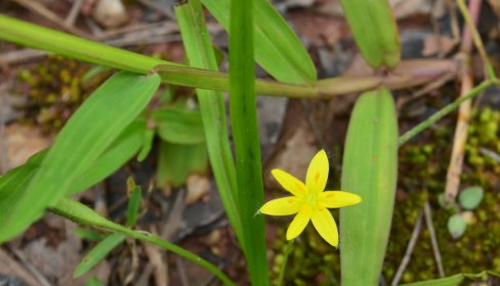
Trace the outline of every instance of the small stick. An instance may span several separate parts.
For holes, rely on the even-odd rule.
[[[83,4],[85,0],[75,0],[67,17],[66,16],[65,25],[72,26],[74,26],[74,23],[77,17],[80,12],[82,5]]]
[[[421,211],[417,219],[413,229],[412,234],[403,258],[391,283],[391,286],[399,285],[398,284],[406,268],[410,261],[411,256],[417,241],[422,228],[423,216],[423,211]]]
[[[184,268],[185,268],[182,258],[177,256],[175,260],[181,283],[182,286],[190,286],[189,280],[187,279],[187,275]]]
[[[175,14],[172,12],[164,8],[157,4],[152,1],[148,0],[138,0],[138,2],[147,7],[153,10],[159,14],[167,18],[168,19],[175,19]]]
[[[69,25],[62,19],[59,16],[48,9],[39,2],[38,1],[24,0],[11,0],[41,16],[45,18],[58,25],[67,31],[79,36],[89,38],[89,35],[71,25]]]
[[[464,154],[468,135],[468,128],[471,111],[471,101],[467,101],[462,104],[459,109],[457,122],[454,137],[452,153],[447,173],[447,177],[445,189],[445,198],[448,203],[453,202],[457,196],[460,184],[460,175],[462,171]],[[482,0],[478,0],[469,2],[470,17],[467,11],[462,10],[464,16],[469,20],[464,28],[461,46],[462,58],[461,89],[461,97],[470,92],[473,87],[473,77],[470,68],[470,61],[469,56],[471,52],[473,39],[477,41],[474,36],[475,27],[474,26],[477,22],[481,6]],[[461,6],[460,1],[458,1],[459,7]],[[478,44],[479,51],[482,52]],[[487,61],[487,58],[482,59]]]
[[[31,263],[29,261],[21,250],[17,249],[13,247],[10,247],[10,249],[15,255],[23,264],[30,273],[34,276],[35,276],[42,286],[53,286],[37,268]]]
[[[431,240],[431,242],[434,254],[440,277],[445,277],[445,273],[442,262],[442,258],[441,258],[439,246],[437,242],[437,239],[435,231],[432,220],[431,210],[429,202],[427,201],[424,206],[424,211],[427,228],[428,228]]]

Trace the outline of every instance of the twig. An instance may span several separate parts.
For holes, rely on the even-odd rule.
[[[457,2],[458,6],[467,25],[464,29],[464,36],[462,48],[463,47],[467,48],[470,52],[471,48],[470,45],[467,41],[471,41],[470,37],[472,37],[472,40],[482,59],[487,71],[488,79],[491,76],[492,66],[487,55],[485,51],[484,45],[476,28],[477,23],[482,3],[482,0],[469,1],[469,9],[467,10],[464,0],[458,0]]]
[[[412,253],[417,241],[422,228],[423,216],[423,211],[421,211],[415,223],[412,233],[411,237],[408,244],[403,258],[391,283],[392,286],[398,285],[399,282],[410,260]]]
[[[34,276],[35,276],[42,286],[53,286],[37,268],[31,263],[29,261],[21,250],[17,249],[13,247],[10,247],[10,249],[16,256],[30,273]]]
[[[429,231],[430,237],[435,259],[437,264],[440,277],[444,277],[445,275],[444,269],[442,264],[442,260],[438,243],[435,231],[432,220],[431,210],[429,202],[427,201],[424,206],[424,213],[427,227]]]
[[[480,149],[480,153],[494,160],[495,161],[500,164],[500,154],[496,153],[496,152],[486,148],[482,147]]]
[[[67,17],[66,16],[65,25],[72,26],[73,26],[75,21],[77,17],[80,12],[82,5],[83,4],[85,0],[75,0]]]
[[[452,152],[450,161],[447,173],[447,177],[445,189],[445,200],[450,203],[454,201],[459,189],[460,183],[460,175],[462,171],[464,154],[468,135],[468,128],[471,111],[471,101],[466,101],[460,107],[458,113],[458,118],[455,130]],[[473,77],[470,68],[470,55],[472,48],[472,41],[477,35],[470,31],[475,31],[475,25],[478,19],[482,0],[478,0],[469,2],[470,17],[466,8],[464,12],[462,8],[463,1],[458,1],[459,6],[464,16],[468,18],[467,26],[464,27],[462,41],[460,50],[462,55],[461,67],[461,97],[468,93],[473,88]],[[485,65],[489,59],[483,58]],[[482,48],[482,44],[476,46]],[[480,53],[482,52],[480,48]]]
[[[164,8],[157,4],[152,1],[148,0],[138,0],[138,2],[147,7],[153,10],[159,14],[169,19],[175,19],[175,14],[172,12]]]
[[[86,33],[80,30],[73,26],[68,24],[56,14],[51,11],[44,6],[38,1],[24,0],[11,0],[41,16],[60,26],[60,27],[73,34],[77,35],[81,37],[85,37],[89,38],[91,36]]]
[[[187,276],[184,268],[184,264],[181,257],[176,257],[176,265],[181,283],[182,286],[190,286],[189,279],[188,281]]]

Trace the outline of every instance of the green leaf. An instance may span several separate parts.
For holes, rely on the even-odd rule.
[[[86,281],[85,286],[106,286],[96,277],[94,276],[90,278]]]
[[[146,106],[155,93],[160,81],[158,74],[146,77],[124,72],[120,72],[101,85],[81,106],[70,119],[57,137],[54,144],[47,153],[37,173],[31,180],[23,195],[7,214],[4,223],[0,224],[0,242],[6,241],[22,231],[42,215],[46,207],[53,205],[70,189],[75,179],[91,166],[94,162],[138,115]]]
[[[155,137],[155,131],[149,129],[144,132],[142,145],[139,153],[137,157],[137,161],[141,162],[148,156],[152,148],[154,139]]]
[[[397,26],[391,9],[387,0],[379,0],[375,1],[369,0],[341,0],[345,16],[352,31],[355,40],[364,58],[369,65],[377,68],[382,66],[393,67],[399,62],[401,51],[398,34]]]
[[[193,173],[205,173],[207,168],[207,150],[205,144],[184,144],[182,145],[161,141],[158,161],[157,178],[157,182],[159,186],[164,187],[168,185],[179,187],[185,183],[188,176]]]
[[[101,261],[114,249],[125,240],[126,236],[120,233],[113,233],[104,239],[95,246],[92,250],[88,252],[76,268],[73,275],[74,278],[77,278],[85,274]]]
[[[343,162],[341,190],[356,193],[362,197],[362,203],[351,207],[341,208],[340,213],[341,277],[342,285],[353,285],[374,286],[378,285],[381,269],[389,236],[396,188],[397,172],[398,129],[396,112],[392,96],[387,87],[383,86],[377,89],[363,93],[356,103],[350,119],[346,141]]]
[[[93,241],[91,242],[96,241],[104,239],[103,233],[97,231],[93,229],[90,229],[78,227],[79,228],[75,228],[74,231],[75,235],[79,237],[80,239],[84,240]]]
[[[203,143],[205,140],[205,136],[202,121],[201,114],[199,110],[190,109],[186,107],[178,106],[155,110],[153,117],[157,125],[157,130],[159,135],[162,139],[171,143],[184,144],[192,144]]]
[[[478,207],[483,198],[484,194],[483,188],[479,186],[472,186],[465,189],[460,192],[459,199],[460,205],[464,208],[468,210],[472,210]]]
[[[113,143],[109,146],[107,150],[94,161],[89,168],[82,173],[82,175],[77,177],[71,185],[67,194],[73,194],[87,189],[104,179],[116,171],[121,167],[137,153],[143,142],[144,135],[146,131],[146,121],[139,119],[131,123]]]
[[[253,11],[254,20],[253,24],[255,55],[256,61],[270,74],[278,80],[284,82],[297,84],[314,83],[316,80],[316,69],[309,55],[300,40],[286,22],[271,4],[266,0],[252,0],[253,7],[248,7],[249,11]],[[233,0],[202,0],[203,3],[225,29],[231,34],[230,28],[230,3]]]
[[[136,223],[140,208],[140,206],[142,198],[142,191],[140,186],[135,186],[130,195],[129,201],[127,207],[127,221],[126,225],[130,227],[135,225]]]
[[[218,188],[220,196],[227,214],[242,248],[244,248],[244,239],[240,215],[236,205],[237,188],[235,167],[228,135],[225,105],[224,98],[221,92],[207,90],[201,89],[197,89],[197,95],[201,113],[206,139],[207,149],[212,169]],[[204,14],[200,2],[196,1],[189,1],[179,5],[175,6],[176,15],[189,62],[191,66],[199,68],[206,68],[212,70],[217,70],[218,64],[205,23]]]
[[[267,262],[267,253],[264,228],[264,217],[255,215],[264,202],[264,197],[261,158],[254,79],[255,81],[254,58],[254,24],[253,17],[265,12],[258,9],[260,1],[236,0],[231,0],[230,14],[229,47],[229,54],[230,98],[229,102],[231,125],[235,150],[237,187],[238,193],[236,200],[241,217],[244,239],[244,251],[252,286],[269,286],[269,276]],[[278,41],[279,37],[272,39]],[[271,30],[264,27],[265,31]],[[265,25],[271,25],[271,21]]]
[[[22,198],[29,183],[32,178],[36,173],[47,151],[45,150],[34,155],[23,165],[11,170],[2,176],[0,178],[0,211],[0,227],[5,224],[9,218],[8,214],[12,212],[12,210],[19,200]]]
[[[453,286],[462,285],[461,283],[465,280],[476,280],[480,279],[486,281],[491,275],[500,279],[500,275],[494,272],[488,271],[483,271],[483,272],[475,274],[462,273],[447,277],[439,279],[411,283],[399,285],[402,286]]]
[[[448,224],[447,222],[448,229],[451,235],[454,239],[457,239],[461,237],[465,231],[467,226],[467,223],[464,218],[464,217],[459,213],[452,215],[448,220]]]

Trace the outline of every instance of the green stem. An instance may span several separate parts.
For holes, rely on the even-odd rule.
[[[244,251],[250,276],[251,284],[255,286],[269,286],[269,281],[267,262],[267,251],[265,243],[264,220],[263,216],[255,216],[256,212],[264,204],[264,195],[262,173],[260,145],[258,127],[255,88],[255,71],[253,43],[253,0],[231,0],[230,7],[229,56],[230,98],[229,102],[231,125],[235,151],[237,187],[238,191],[237,204],[240,212],[244,238]]]
[[[67,198],[62,198],[51,210],[51,211],[70,220],[96,228],[121,233],[131,238],[139,240],[139,241],[148,242],[175,253],[200,265],[205,268],[220,279],[226,286],[235,286],[237,285],[219,269],[215,265],[188,251],[176,245],[161,239],[149,233],[145,232],[135,231],[110,221],[96,213],[95,211],[77,201]]]
[[[428,128],[435,123],[445,116],[457,109],[462,103],[473,98],[489,87],[493,84],[497,84],[497,81],[486,80],[477,86],[464,96],[459,98],[453,102],[449,104],[434,114],[427,119],[408,131],[399,137],[398,145],[401,146],[424,130]]]
[[[291,253],[293,245],[294,240],[290,240],[285,247],[285,249],[283,255],[283,259],[280,270],[277,284],[275,285],[278,286],[282,286],[283,284],[284,275],[288,259],[288,258]]]

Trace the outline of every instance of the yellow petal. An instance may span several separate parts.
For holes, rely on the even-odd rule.
[[[341,191],[325,191],[319,195],[319,197],[321,204],[328,208],[338,208],[353,205],[358,203],[362,201],[362,198],[358,195],[352,193]]]
[[[296,215],[291,223],[288,228],[286,235],[287,240],[291,240],[297,237],[304,229],[307,225],[310,219],[311,219],[312,211],[310,207],[306,205],[303,205],[301,209],[297,215]]]
[[[331,245],[338,248],[338,242],[339,238],[338,231],[337,227],[332,215],[328,209],[323,209],[321,210],[315,211],[312,217],[312,221],[313,225],[316,229],[322,238],[326,241]]]
[[[290,197],[286,197],[272,200],[266,203],[260,208],[260,212],[267,215],[273,215],[278,216],[291,215],[299,212],[301,208],[302,204],[297,198],[293,196],[288,196]]]
[[[273,169],[271,172],[276,179],[283,187],[285,189],[294,195],[298,197],[302,197],[305,195],[306,189],[305,185],[299,180],[293,176],[286,172],[280,169]]]
[[[321,150],[314,156],[308,168],[306,178],[306,185],[309,190],[318,193],[322,192],[325,188],[328,179],[329,169],[329,165],[328,158],[325,151]]]

